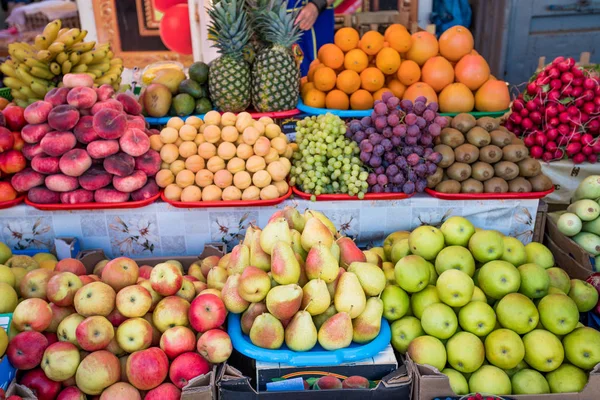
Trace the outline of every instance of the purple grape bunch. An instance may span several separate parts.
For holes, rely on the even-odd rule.
[[[438,115],[438,104],[433,102],[426,105],[427,98],[419,96],[414,103],[409,100],[400,100],[387,91],[382,95],[382,99],[375,102],[374,109],[370,116],[349,122],[346,136],[357,142],[360,151],[359,158],[369,170],[367,180],[369,193],[400,193],[411,194],[415,192],[423,192],[427,186],[427,177],[434,174],[443,155],[433,150],[435,140],[447,124],[447,119]]]

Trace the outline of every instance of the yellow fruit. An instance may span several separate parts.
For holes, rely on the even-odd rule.
[[[233,143],[238,139],[239,133],[237,128],[236,127],[226,126],[221,131],[221,139],[227,142],[229,142]]]
[[[252,146],[249,145],[244,143],[242,143],[238,145],[236,152],[237,157],[242,158],[240,159],[246,160],[250,158],[254,154]]]
[[[180,197],[181,197],[181,201],[186,202],[193,202],[200,201],[201,199],[202,192],[200,188],[194,185],[186,187],[182,190]]]
[[[172,163],[171,163],[169,168],[174,175],[176,175],[181,171],[185,169],[185,162],[182,160],[177,160]]]
[[[223,159],[225,160],[229,160],[233,158],[236,154],[237,149],[235,145],[233,143],[227,142],[222,142],[219,146],[217,150],[217,155]],[[236,132],[237,134],[237,129]]]
[[[246,189],[247,188],[251,185],[252,181],[250,174],[246,171],[239,171],[234,174],[233,180],[233,184],[238,188],[242,190]]]
[[[264,157],[265,161],[267,165],[279,159],[280,158],[278,153],[277,150],[272,147],[271,147],[268,154],[265,156]],[[287,149],[287,144],[286,147]]]
[[[176,160],[179,156],[178,148],[175,144],[169,143],[171,144],[166,144],[162,147],[160,151],[161,160],[167,163],[171,163]]]
[[[212,172],[214,173],[220,170],[226,169],[225,168],[225,163],[223,159],[217,156],[214,156],[209,159],[207,163],[207,169]]]
[[[209,125],[207,126],[206,126],[203,132],[204,137],[207,142],[213,143],[217,143],[221,138],[221,131],[219,127],[215,125]]]
[[[202,200],[205,201],[217,201],[221,200],[222,192],[221,188],[218,187],[214,185],[210,185],[203,189],[202,194]]]
[[[185,168],[195,173],[204,168],[205,168],[205,162],[203,158],[201,156],[197,155],[192,155],[185,160]]]
[[[17,292],[13,287],[6,283],[0,281],[0,313],[12,313],[15,309],[18,303]]]
[[[163,169],[159,171],[158,172],[155,177],[156,182],[159,187],[164,188],[173,183],[175,179],[175,177],[173,173],[168,169]]]
[[[174,201],[179,201],[181,197],[182,188],[175,184],[172,184],[167,186],[164,190],[164,196],[168,199]]]
[[[40,268],[45,269],[52,270],[52,272],[55,268],[58,261],[54,260],[44,260],[39,263]]]
[[[215,145],[211,143],[207,142],[203,142],[205,143],[200,144],[198,148],[198,155],[199,155],[206,160],[207,160],[216,155],[217,153],[217,149]]]
[[[224,126],[235,126],[237,118],[237,117],[234,113],[230,112],[225,112],[225,113],[221,115],[221,125]]]
[[[179,187],[184,188],[185,188],[193,184],[195,180],[195,175],[192,171],[183,169],[185,170],[180,171],[176,176],[176,183]]]
[[[265,133],[265,126],[262,122],[258,121],[254,121],[253,123],[253,127],[259,132],[259,135],[263,136]]]
[[[226,188],[225,188],[222,193],[222,199],[226,201],[228,200],[232,201],[233,200],[240,200],[242,195],[242,194],[241,190],[234,186],[230,186]]]
[[[33,258],[34,260],[39,263],[45,260],[53,260],[57,261],[57,258],[51,253],[38,253],[33,256]]]
[[[260,136],[260,134],[256,128],[252,127],[249,127],[244,130],[242,135],[244,143],[253,146],[257,140]]]
[[[259,200],[260,198],[260,189],[254,186],[251,186],[243,190],[242,196],[242,200]]]
[[[169,119],[166,126],[178,130],[184,125],[184,121],[179,117],[173,117]]]
[[[175,143],[176,141],[179,137],[179,132],[173,127],[166,127],[161,130],[160,135],[161,140],[164,144],[171,143]]]
[[[272,139],[278,137],[281,132],[281,130],[280,126],[272,123],[271,124],[267,124],[265,128],[265,134],[267,138]]]
[[[0,359],[4,356],[6,349],[8,345],[9,339],[7,334],[3,327],[0,327]]]
[[[195,138],[198,132],[196,127],[191,125],[185,124],[179,130],[179,136],[182,140],[187,141],[193,141]]]
[[[285,180],[286,177],[289,172],[289,170],[285,167],[283,163],[279,161],[277,161],[270,163],[267,167],[267,171],[270,175],[274,181],[280,181]]]
[[[205,123],[199,117],[195,116],[190,116],[186,118],[185,123],[186,125],[190,125],[196,127],[194,128],[198,129]]]
[[[215,173],[213,178],[214,184],[220,188],[224,189],[232,184],[233,176],[230,171],[223,169],[225,170],[220,170]]]
[[[261,200],[266,200],[275,199],[279,197],[279,193],[277,189],[274,185],[270,185],[260,190],[260,196]]]
[[[149,137],[150,141],[150,148],[156,151],[160,151],[163,145],[162,139],[161,139],[160,135],[153,135]]]
[[[259,156],[255,155],[252,155],[246,162],[246,169],[250,172],[254,173],[260,170],[264,170],[266,166],[266,164],[263,158]]]
[[[227,164],[227,170],[233,174],[237,174],[236,173],[244,170],[245,168],[245,161],[242,159],[238,157],[233,157],[235,158],[230,159]]]
[[[269,152],[271,148],[271,143],[268,138],[262,136],[257,139],[257,140],[253,146],[253,150],[255,155],[263,157],[266,156]]]
[[[210,111],[204,115],[204,123],[210,125],[219,125],[221,122],[221,115],[219,112],[215,111]]]
[[[201,169],[201,170],[197,172],[195,178],[195,182],[199,187],[204,188],[210,185],[212,185],[213,181],[214,174],[210,171],[206,169]]]
[[[271,140],[271,147],[273,147],[277,152],[280,156],[284,154],[287,148],[288,142],[286,137],[284,136],[280,136]]]
[[[266,171],[265,170],[261,170],[256,172],[255,172],[252,177],[252,182],[255,186],[259,188],[263,188],[267,186],[271,183],[272,179],[270,174]]]
[[[273,184],[277,189],[280,197],[284,195],[289,192],[289,187],[288,183],[284,180],[276,182],[273,183]]]
[[[14,274],[11,268],[7,266],[0,264],[0,283],[5,283],[11,286],[11,287],[15,287],[16,283],[16,279]]]
[[[196,155],[198,150],[197,145],[192,141],[184,141],[179,147],[179,153],[181,157],[186,158],[187,158],[193,155]]]

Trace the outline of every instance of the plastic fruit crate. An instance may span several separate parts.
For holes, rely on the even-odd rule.
[[[6,391],[8,387],[16,375],[16,370],[10,363],[6,354],[0,361],[0,387]],[[4,329],[8,333],[12,319],[12,313],[6,313],[4,314],[0,314],[0,327]]]

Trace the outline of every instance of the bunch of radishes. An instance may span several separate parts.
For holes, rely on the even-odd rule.
[[[525,144],[529,149],[532,157],[546,161],[559,160],[566,156],[576,163],[588,162],[595,163],[600,153],[600,81],[599,76],[577,65],[573,58],[557,57],[553,62],[532,78],[526,89],[513,103],[512,112],[505,124],[506,128],[518,135],[521,135]]]

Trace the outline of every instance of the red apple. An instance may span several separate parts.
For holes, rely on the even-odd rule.
[[[164,383],[153,389],[148,391],[144,400],[179,400],[181,396],[181,390],[171,383]]]
[[[43,334],[35,331],[26,331],[17,334],[9,343],[6,352],[9,361],[15,368],[23,370],[29,370],[34,368],[40,364],[45,350],[48,346],[48,340]]]
[[[177,326],[167,329],[162,335],[160,341],[160,347],[171,360],[183,353],[193,351],[195,347],[195,336],[192,330],[183,326]]]
[[[21,151],[22,150],[25,143],[21,136],[20,132],[12,131],[14,132],[11,132],[13,136],[13,149]]]
[[[16,106],[7,106],[2,112],[5,118],[6,122],[6,126],[12,131],[20,131],[27,124],[24,118],[24,109],[20,107]]]
[[[169,378],[177,387],[182,388],[188,384],[191,379],[209,372],[210,370],[210,364],[201,356],[194,352],[188,352],[180,355],[173,361],[169,370]]]
[[[75,309],[71,306],[63,307],[58,306],[53,303],[49,303],[50,307],[52,311],[52,320],[46,331],[47,332],[55,333],[60,323],[65,318],[70,315],[75,313]]]
[[[47,332],[42,332],[42,333],[46,338],[48,341],[48,345],[54,344],[55,343],[59,341],[58,339],[58,335],[56,333],[52,332],[49,332],[45,331]]]
[[[167,376],[169,367],[169,362],[165,353],[159,348],[153,347],[148,349],[135,352],[130,355],[127,360],[126,369],[128,381],[135,387],[140,390],[149,390],[154,388],[161,384]]]
[[[58,306],[64,307],[73,305],[74,296],[77,290],[83,286],[80,278],[75,274],[71,272],[59,272],[52,276],[49,280],[47,285],[46,294],[49,300]]]
[[[58,400],[85,400],[86,398],[85,394],[79,390],[76,386],[69,386],[64,389],[59,393],[57,398],[55,399]]]
[[[76,372],[76,383],[78,388],[87,395],[99,395],[106,388],[119,381],[121,376],[121,369],[119,359],[113,354],[105,350],[93,352],[84,357],[82,355],[82,360]]]
[[[152,267],[148,265],[144,265],[140,267],[139,268],[139,277],[145,279],[150,279],[150,276],[152,271]]]
[[[176,294],[179,290],[181,288],[183,279],[181,271],[177,266],[170,263],[160,263],[153,268],[150,277],[150,281],[153,289],[162,296],[170,296]]]
[[[9,150],[0,154],[0,170],[5,174],[13,174],[23,170],[26,166],[27,161],[21,151],[15,150]]]
[[[40,332],[45,330],[50,325],[52,318],[52,311],[48,303],[44,300],[37,298],[30,298],[19,303],[13,312],[13,318],[12,322],[17,330],[22,331],[34,330]]]
[[[105,349],[113,338],[115,334],[114,326],[103,316],[92,316],[87,318],[78,325],[76,329],[76,335],[77,341],[83,350],[90,351],[95,351]]]
[[[192,328],[199,332],[205,332],[211,329],[217,328],[225,322],[227,311],[223,302],[219,297],[213,294],[201,294],[192,301],[188,314],[189,321]]]
[[[0,202],[13,201],[18,195],[16,191],[9,182],[1,181],[0,182]]]
[[[54,271],[61,272],[70,272],[78,276],[85,275],[87,274],[84,264],[79,260],[71,258],[67,258],[60,261],[56,264]]]
[[[116,292],[127,286],[134,285],[137,281],[139,274],[139,267],[135,261],[126,257],[119,257],[108,262],[102,271],[101,280],[113,288]]]
[[[53,381],[47,377],[41,369],[37,368],[26,373],[22,378],[20,383],[33,391],[38,400],[54,400],[57,396],[61,389],[61,383]]]
[[[13,149],[14,143],[14,137],[11,131],[3,127],[0,127],[0,152],[3,152],[8,150]]]
[[[197,350],[205,359],[214,364],[218,364],[226,361],[230,356],[233,350],[231,340],[227,332],[219,329],[212,329],[202,334],[197,343]]]
[[[74,304],[75,308],[79,314],[86,317],[96,315],[107,316],[114,310],[116,294],[113,288],[102,282],[92,282],[85,285],[78,290],[77,291],[74,298]]]
[[[115,328],[119,327],[122,323],[126,321],[128,318],[124,316],[116,309],[114,309],[107,317],[107,318]]]

